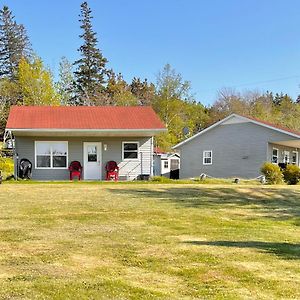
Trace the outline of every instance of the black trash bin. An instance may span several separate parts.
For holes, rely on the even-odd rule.
[[[144,181],[148,181],[150,177],[150,175],[148,174],[143,174],[139,175],[139,178],[137,179]]]
[[[22,179],[31,179],[32,171],[32,164],[28,159],[24,158],[20,160],[19,167],[19,172],[18,176]]]

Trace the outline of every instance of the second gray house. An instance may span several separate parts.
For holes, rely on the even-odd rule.
[[[213,177],[224,178],[236,177],[243,178],[257,178],[260,174],[260,168],[264,161],[268,161],[277,164],[294,164],[299,166],[300,133],[265,122],[236,114],[233,114],[216,123],[182,142],[172,148],[180,151],[181,161],[180,178],[188,178],[200,176],[200,174],[205,174]]]

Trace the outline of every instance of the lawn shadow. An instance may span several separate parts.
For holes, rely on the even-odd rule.
[[[198,187],[169,187],[158,187],[157,189],[143,188],[138,189],[134,188],[118,189],[110,188],[109,192],[120,194],[126,194],[131,197],[140,198],[147,198],[155,200],[174,203],[179,206],[190,208],[247,208],[255,210],[262,215],[271,218],[282,220],[300,217],[300,190],[295,190],[284,188],[276,188],[244,187],[239,188],[223,187],[210,188],[202,186]]]
[[[300,259],[300,244],[289,243],[283,242],[282,243],[276,242],[249,241],[184,241],[183,243],[195,245],[200,246],[211,246],[224,247],[247,248],[253,248],[258,249],[261,251],[271,253],[283,258],[288,259]]]

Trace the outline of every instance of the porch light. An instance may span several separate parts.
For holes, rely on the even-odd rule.
[[[104,151],[107,151],[107,144],[104,144],[103,147],[104,147]]]

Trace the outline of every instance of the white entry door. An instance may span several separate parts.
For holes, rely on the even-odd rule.
[[[84,146],[83,144],[84,150],[84,165],[83,167],[84,179],[89,180],[97,180],[101,179],[102,158],[101,157],[101,142],[84,142]]]

